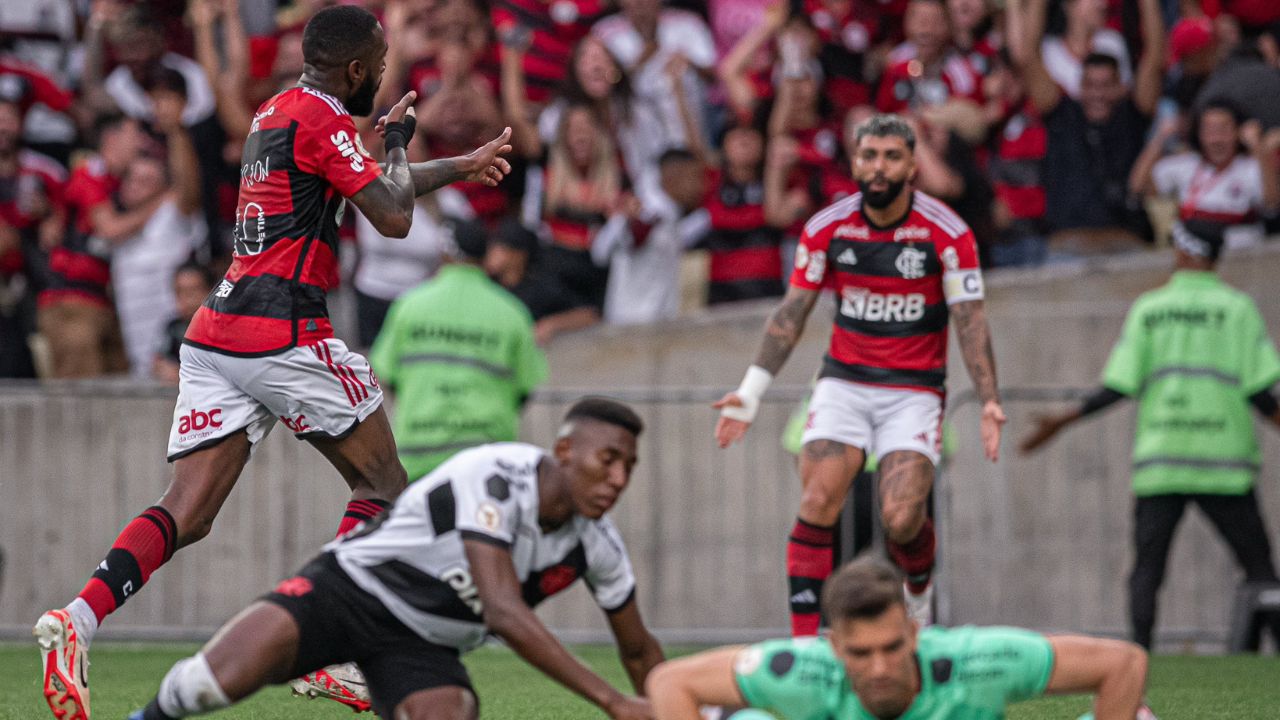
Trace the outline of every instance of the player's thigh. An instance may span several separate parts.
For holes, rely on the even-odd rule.
[[[317,445],[352,485],[371,484],[377,487],[403,485],[403,470],[399,468],[389,424],[381,409],[383,394],[365,357],[349,350],[341,340],[327,339],[311,345],[300,346],[280,354],[258,359],[237,359],[232,363],[237,369],[233,374],[239,386],[267,407],[299,439],[308,440]]]
[[[943,409],[941,396],[930,392],[878,387],[867,387],[866,395],[873,423],[873,446],[878,457],[885,458],[898,451],[909,451],[922,456],[929,461],[931,468],[939,462],[941,454],[941,436]]]
[[[879,462],[879,490],[882,514],[887,524],[893,516],[903,512],[923,515],[934,480],[934,466],[930,459],[921,453],[909,450],[896,450],[884,455]]]
[[[872,420],[864,400],[862,386],[832,378],[825,378],[818,381],[811,396],[800,455],[800,472],[802,483],[801,518],[807,521],[826,525],[834,523],[854,476],[859,472],[865,461],[865,449],[871,444]]]
[[[179,546],[203,537],[238,478],[255,445],[266,436],[274,422],[269,410],[237,387],[220,366],[221,357],[209,352],[184,346],[181,351],[178,398],[175,404],[168,444],[168,458],[174,465],[174,477],[159,503],[173,515],[179,531]]]
[[[461,661],[458,650],[430,643],[400,626],[394,628],[388,623],[383,623],[387,631],[381,634],[374,648],[356,660],[365,677],[375,711],[382,717],[432,718],[461,720],[476,717],[477,705],[469,676]]]
[[[296,662],[299,643],[299,627],[293,616],[284,607],[264,601],[258,601],[251,605],[223,626],[205,646],[203,652],[219,685],[233,702],[248,696],[265,685],[283,682],[294,676],[289,674]]]
[[[332,553],[324,553],[314,558],[293,576],[282,581],[270,592],[262,596],[257,604],[271,606],[289,618],[293,628],[291,643],[292,654],[274,670],[266,682],[280,683],[328,666],[356,660],[364,644],[374,642],[384,628],[369,623],[370,609],[386,614],[374,598],[360,590],[340,567]]]
[[[405,698],[396,708],[392,717],[396,720],[473,720],[478,717],[478,703],[473,691],[460,687],[441,687],[416,692]]]
[[[308,441],[322,453],[339,471],[357,496],[367,495],[393,501],[407,484],[407,475],[399,460],[389,420],[383,407],[378,407],[346,436],[337,439],[318,436],[309,437]]]

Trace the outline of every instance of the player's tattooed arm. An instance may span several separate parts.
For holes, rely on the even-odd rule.
[[[963,358],[977,394],[983,403],[991,401],[999,402],[995,363],[989,328],[986,318],[983,300],[972,300],[955,304],[949,309],[954,321]]]
[[[762,344],[754,363],[775,376],[779,372],[802,335],[806,321],[818,298],[819,291],[790,286],[782,301],[768,319]]]
[[[511,170],[510,164],[501,156],[511,152],[512,147],[509,143],[512,131],[507,127],[497,138],[465,155],[409,164],[414,196],[424,195],[452,183],[462,181],[479,182],[495,187]]]
[[[985,456],[993,462],[998,460],[1002,425],[1007,421],[999,399],[993,350],[983,303],[980,299],[956,303],[949,309],[955,320],[958,338],[964,360],[978,396],[982,402],[981,419],[981,433]]]

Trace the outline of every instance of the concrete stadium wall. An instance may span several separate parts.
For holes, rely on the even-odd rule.
[[[1133,410],[1123,406],[1068,432],[1039,456],[1015,457],[1015,440],[1029,430],[1034,413],[1054,407],[1042,399],[1068,397],[1094,385],[1131,300],[1168,277],[1169,255],[1157,254],[988,276],[988,306],[1009,419],[1001,462],[993,466],[979,457],[976,410],[954,347],[950,415],[958,447],[940,482],[943,618],[950,622],[998,623],[1121,634],[1125,628],[1125,577],[1131,560],[1128,467]],[[743,446],[723,452],[713,446],[711,400],[736,383],[754,353],[770,302],[706,313],[679,322],[644,328],[602,328],[559,339],[551,351],[552,380],[527,411],[524,436],[532,442],[549,443],[561,412],[578,392],[608,392],[632,399],[648,423],[633,484],[615,513],[636,565],[643,615],[665,638],[709,641],[780,634],[786,625],[782,547],[800,493],[791,460],[777,439],[824,349],[833,305],[825,299]],[[0,547],[7,561],[0,591],[0,635],[24,635],[41,610],[65,603],[80,587],[125,521],[160,497],[170,473],[162,457],[174,400],[170,390],[107,382],[0,386]],[[103,637],[201,637],[295,569],[331,537],[345,498],[344,485],[318,454],[278,429],[260,448],[206,540],[183,551],[109,622]],[[1218,647],[1225,637],[1231,592],[1239,575],[1227,550],[1197,513],[1189,513],[1174,545],[1157,634],[1166,648]],[[1279,245],[1235,252],[1222,266],[1225,278],[1255,296],[1273,332],[1280,335]],[[606,627],[585,591],[575,590],[546,604],[542,615],[569,639],[598,639]],[[1280,500],[1272,479],[1280,462],[1280,441],[1264,428],[1265,467],[1259,485],[1274,540]]]

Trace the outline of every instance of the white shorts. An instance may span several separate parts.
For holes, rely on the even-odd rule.
[[[279,418],[299,439],[310,437],[343,438],[382,404],[382,392],[366,358],[349,350],[340,339],[327,339],[312,345],[300,346],[279,354],[253,358],[235,357],[185,345],[180,350],[179,389],[167,450],[169,462],[245,429],[252,447],[264,438]]]
[[[883,387],[846,381],[834,378],[822,378],[817,382],[810,401],[806,426],[802,439],[803,444],[815,440],[831,440],[872,452],[880,459],[893,451],[908,450],[925,455],[936,467],[941,455],[942,398],[933,392]]]

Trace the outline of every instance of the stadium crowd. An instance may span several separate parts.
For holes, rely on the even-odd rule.
[[[344,222],[362,346],[371,344],[393,299],[434,275],[448,254],[457,222],[479,223],[489,238],[483,268],[527,305],[543,346],[558,333],[598,323],[648,322],[675,316],[684,308],[780,295],[803,222],[820,208],[858,190],[847,163],[852,127],[877,111],[906,114],[918,134],[916,187],[947,202],[976,232],[984,266],[995,268],[1147,246],[1166,234],[1172,217],[1229,225],[1229,245],[1261,242],[1280,217],[1280,5],[1266,0],[581,0],[363,0],[381,19],[390,51],[373,118],[356,120],[376,153],[372,122],[409,89],[418,92],[419,131],[409,151],[411,161],[463,153],[512,126],[517,171],[497,188],[464,182],[419,199],[409,238],[390,241],[352,211]],[[121,372],[173,382],[180,332],[229,261],[234,236],[253,233],[254,217],[236,217],[237,188],[271,171],[239,162],[260,104],[302,73],[301,27],[326,0],[283,3],[228,0],[31,0],[0,11],[0,377],[88,377]]]

